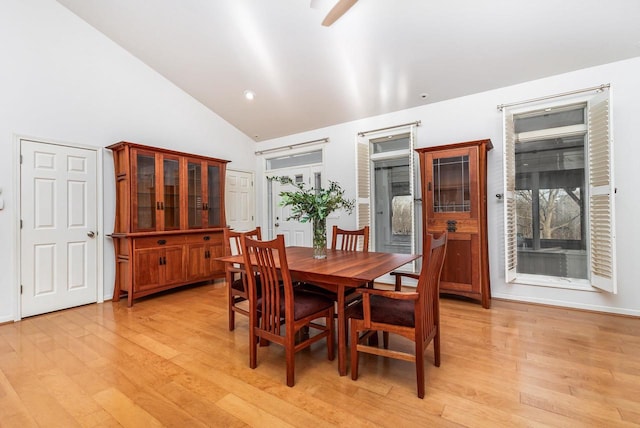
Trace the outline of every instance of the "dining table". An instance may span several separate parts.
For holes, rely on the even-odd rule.
[[[341,376],[346,375],[347,339],[345,305],[345,295],[354,288],[362,287],[378,278],[407,264],[420,257],[420,255],[379,252],[348,251],[327,249],[326,258],[318,259],[313,257],[314,250],[310,247],[291,246],[286,248],[287,264],[293,281],[309,283],[319,286],[336,294],[338,332],[337,336],[338,348],[338,371]],[[242,255],[234,255],[216,258],[230,266],[244,262]]]

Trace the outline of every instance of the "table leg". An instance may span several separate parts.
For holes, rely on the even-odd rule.
[[[345,311],[345,286],[338,286],[337,295],[337,312],[338,334],[338,353],[339,375],[344,377],[347,373],[346,364],[346,334]]]

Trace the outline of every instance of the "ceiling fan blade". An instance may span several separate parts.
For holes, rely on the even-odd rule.
[[[323,26],[330,26],[353,6],[358,0],[339,0],[326,16],[322,23]]]

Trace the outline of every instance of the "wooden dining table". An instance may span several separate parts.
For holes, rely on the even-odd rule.
[[[346,251],[328,249],[326,259],[313,259],[313,248],[307,247],[286,247],[287,262],[293,281],[312,283],[335,293],[337,297],[338,355],[339,374],[342,376],[346,375],[347,335],[345,313],[345,298],[347,290],[361,287],[390,272],[420,257],[419,255],[376,252]],[[229,266],[243,262],[242,256],[235,255],[216,258]]]

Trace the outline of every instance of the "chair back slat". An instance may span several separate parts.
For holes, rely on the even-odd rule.
[[[260,240],[261,238],[261,229],[258,225],[255,229],[243,232],[235,231],[227,227],[223,228],[223,238],[225,249],[225,256],[236,255],[242,255],[242,249],[240,240],[242,236],[246,236]],[[248,298],[248,287],[246,275],[242,275],[241,278],[244,291],[241,292],[244,297]],[[238,273],[231,274],[230,280],[233,281],[237,277]],[[237,263],[233,268],[238,268],[240,267]],[[230,296],[234,291],[230,290]]]
[[[261,240],[261,229],[258,225],[255,229],[243,232],[232,230],[228,227],[224,229],[223,233],[224,235],[225,255],[240,255],[242,250],[241,249],[240,237],[243,235],[254,239]]]
[[[345,251],[356,251],[360,250],[364,252],[368,252],[369,246],[369,225],[357,230],[344,230],[334,225],[333,229],[331,249],[339,249]]]
[[[446,253],[447,239],[447,233],[445,232],[437,236],[428,233],[424,248],[428,250],[423,253],[423,265],[420,276],[418,281],[417,290],[420,296],[418,302],[419,310],[423,312],[422,321],[422,330],[423,338],[428,337],[439,326],[439,290],[440,278]]]
[[[261,292],[260,307],[256,308],[260,314],[260,328],[276,335],[280,335],[283,315],[289,311],[293,314],[293,289],[287,261],[283,235],[279,235],[276,239],[269,241],[261,241],[252,239],[246,236],[241,236],[241,242],[245,264],[245,270],[251,266],[251,261],[255,259],[255,269],[260,278]],[[249,301],[251,305],[257,305],[257,292],[254,278],[249,278]],[[284,294],[280,289],[283,284]]]

